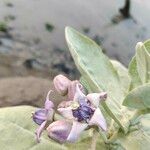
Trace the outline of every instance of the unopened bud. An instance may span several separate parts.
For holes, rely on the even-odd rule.
[[[57,90],[57,92],[63,96],[67,94],[68,90],[68,86],[70,85],[71,81],[72,80],[70,80],[66,77],[62,75],[57,75],[54,79],[53,81],[55,89]]]
[[[59,142],[62,143],[66,142],[67,139],[69,134],[70,134],[71,128],[72,128],[72,124],[71,123],[64,120],[60,120],[56,121],[50,124],[47,129],[48,133],[48,136],[54,140]]]
[[[41,125],[47,118],[47,114],[46,116],[47,113],[45,109],[40,109],[36,111],[34,111],[36,112],[32,114],[33,116],[33,120],[36,124]]]

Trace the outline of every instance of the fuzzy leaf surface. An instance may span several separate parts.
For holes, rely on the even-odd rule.
[[[42,136],[41,141],[40,143],[37,143],[35,139],[35,133],[34,133],[37,127],[33,122],[31,118],[31,112],[33,112],[36,108],[29,106],[18,106],[14,107],[0,108],[0,131],[1,135],[0,142],[0,149],[3,150],[47,150],[51,149],[56,150],[66,150],[67,148],[51,140],[47,137],[46,136]]]
[[[123,105],[133,108],[140,109],[145,109],[150,108],[150,84],[146,84],[141,86],[140,86],[136,88],[129,92],[127,96],[125,98],[123,102]]]
[[[122,113],[123,106],[121,105],[124,96],[123,87],[121,86],[121,82],[119,76],[117,72],[110,61],[109,61],[108,57],[103,54],[101,48],[93,41],[87,37],[81,34],[75,30],[67,26],[66,31],[66,39],[72,56],[74,60],[76,65],[82,76],[86,81],[94,93],[95,92],[105,91],[108,93],[108,97],[107,101],[102,105],[109,114],[122,128],[123,129],[125,128],[122,120],[126,120],[125,118],[125,114]]]
[[[119,133],[115,142],[114,141],[111,149],[114,150],[149,150],[150,146],[150,118],[150,114],[145,114],[147,115],[142,115],[136,119],[131,121],[131,125],[132,131],[126,135],[125,135],[122,133],[121,132]]]

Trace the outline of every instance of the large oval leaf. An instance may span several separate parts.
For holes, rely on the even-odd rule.
[[[139,42],[141,43],[137,44],[136,49],[136,54],[132,59],[129,65],[129,74],[131,78],[131,82],[129,90],[130,91],[135,88],[145,83],[148,83],[150,80],[150,40],[148,40],[143,43]]]
[[[78,149],[83,150],[87,149],[91,146],[92,138],[89,134],[88,130],[84,132],[80,138],[76,143],[66,144],[60,144],[48,138],[47,133],[44,132],[41,138],[41,142],[37,144],[35,137],[35,133],[34,133],[37,127],[31,118],[31,114],[36,108],[29,106],[18,106],[14,107],[2,108],[0,110],[0,131],[1,135],[0,142],[0,150],[51,150],[49,149],[56,150],[74,150]],[[97,148],[99,149],[100,148],[105,149],[105,145],[103,141],[98,136]]]
[[[111,62],[116,70],[117,70],[121,83],[121,84],[123,88],[124,93],[126,94],[128,89],[129,89],[130,81],[130,77],[129,77],[127,68],[124,66],[122,66],[124,65],[119,62],[115,60],[111,60]]]
[[[35,131],[37,126],[34,124],[31,118],[31,112],[35,110],[35,108],[30,106],[18,106],[16,107],[1,108],[0,111],[0,131],[1,135],[0,142],[0,149],[3,150],[47,150],[51,149],[56,150],[63,150],[67,149],[63,146],[49,139],[45,136],[41,138],[41,142],[39,143],[36,142],[35,137]]]
[[[130,91],[138,86],[142,85],[142,82],[140,78],[139,74],[137,70],[137,64],[135,56],[134,56],[131,61],[129,65],[129,67],[128,71],[131,78],[131,83],[130,84],[129,91]]]
[[[150,38],[148,41],[147,39],[144,43],[144,45],[148,53],[150,54]]]
[[[143,84],[149,82],[150,80],[150,55],[147,50],[144,44],[145,43],[139,42],[136,46],[136,54],[137,70],[138,72],[140,77]]]
[[[150,84],[146,84],[142,86],[140,86],[138,87],[129,92],[125,99],[124,98],[123,105],[134,108],[141,109],[145,109],[150,108]]]
[[[121,106],[124,95],[122,86],[121,85],[120,79],[117,72],[107,57],[103,54],[101,49],[96,43],[85,36],[81,34],[75,30],[67,26],[66,31],[66,38],[69,48],[74,60],[77,67],[83,77],[87,82],[90,87],[93,91],[94,92],[105,91],[108,93],[108,97],[107,101],[103,105],[105,109],[122,128],[123,129],[125,129],[124,124],[123,122],[128,119],[125,119],[125,114],[122,113],[122,109],[123,107]]]

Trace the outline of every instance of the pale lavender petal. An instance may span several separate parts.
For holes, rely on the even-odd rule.
[[[87,99],[91,102],[90,103],[96,107],[98,107],[100,102],[100,101],[105,100],[106,100],[107,96],[107,93],[106,92],[102,92],[100,93],[91,93],[87,95]]]
[[[71,101],[75,98],[74,97],[76,90],[76,85],[80,83],[78,82],[80,81],[77,80],[73,81],[69,84],[68,89],[68,100],[72,100]]]
[[[37,142],[40,142],[40,138],[42,133],[45,128],[47,121],[45,121],[37,128],[36,132],[36,136]]]
[[[49,121],[53,121],[54,115],[54,109],[50,109],[49,111],[48,109],[47,117],[48,122]]]
[[[60,114],[64,117],[68,119],[74,119],[72,112],[72,111],[71,107],[68,107],[64,108],[59,108],[57,109]]]
[[[78,141],[77,140],[80,136],[83,131],[87,128],[88,124],[87,123],[83,123],[75,121],[73,121],[73,125],[69,135],[68,136],[67,141],[72,142]]]
[[[105,131],[107,130],[107,126],[106,121],[102,113],[99,108],[97,108],[94,113],[92,117],[89,122],[89,125],[96,125],[101,128]]]
[[[81,84],[77,84],[76,86],[76,90],[73,101],[76,101],[80,103],[82,101],[86,100],[86,96],[85,95],[81,90],[79,86],[83,86]]]
[[[50,124],[47,129],[48,132],[48,136],[53,139],[61,143],[67,142],[66,141],[68,136],[70,132],[72,127],[72,123],[68,122],[64,120],[60,120],[56,121]]]
[[[49,95],[50,95],[52,91],[50,90],[47,95],[45,103],[45,109],[50,110],[48,109],[54,108],[54,106],[53,102],[49,100]]]

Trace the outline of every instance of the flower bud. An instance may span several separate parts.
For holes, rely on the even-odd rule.
[[[49,110],[44,109],[40,109],[36,111],[34,111],[36,112],[32,114],[33,118],[33,120],[36,124],[41,125],[44,121],[48,120],[46,121],[52,121],[53,120],[54,110],[53,109]]]
[[[68,90],[68,86],[70,85],[71,81],[72,80],[70,80],[66,77],[62,75],[58,75],[54,78],[53,82],[54,86],[58,93],[62,95],[63,96],[67,94]]]
[[[41,125],[47,118],[46,114],[46,110],[44,109],[40,109],[36,111],[34,111],[36,112],[32,114],[33,116],[33,120],[36,124]]]
[[[60,120],[56,121],[50,124],[47,129],[48,133],[48,136],[54,140],[59,142],[62,143],[66,142],[67,139],[69,134],[70,134],[71,129],[72,127],[72,123],[68,122],[64,120]]]

